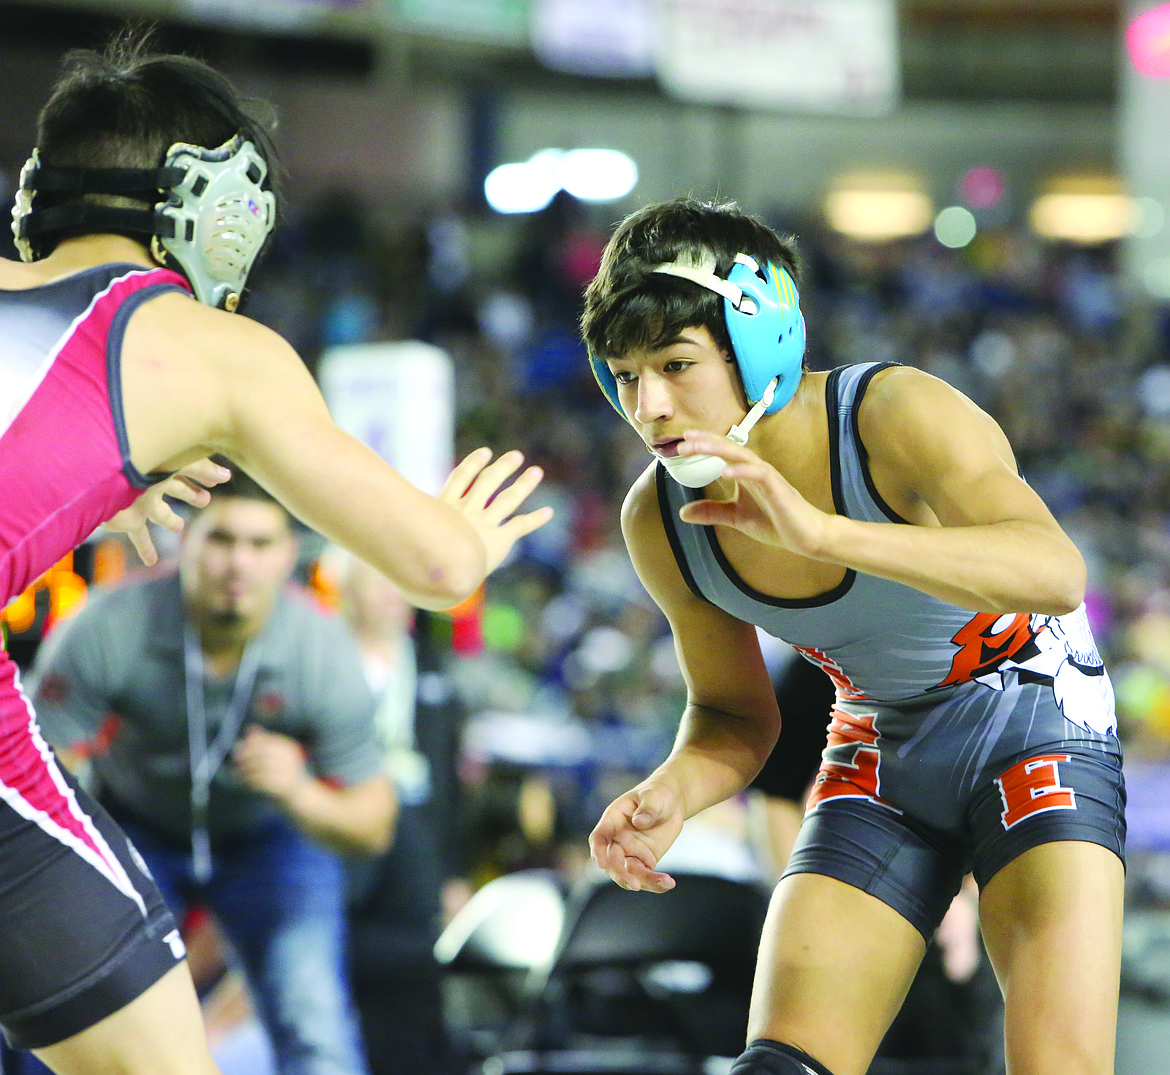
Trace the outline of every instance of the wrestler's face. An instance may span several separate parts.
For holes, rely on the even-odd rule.
[[[722,435],[744,418],[747,406],[733,361],[716,344],[706,327],[694,326],[683,330],[678,336],[651,350],[632,353],[607,361],[616,381],[619,401],[626,416],[652,452],[665,457],[675,456],[683,433],[689,430],[702,430]]]
[[[214,496],[210,504],[191,518],[180,553],[180,572],[186,603],[196,618],[223,628],[263,624],[280,590],[290,578],[296,562],[297,548],[286,511],[275,503],[243,498]]]

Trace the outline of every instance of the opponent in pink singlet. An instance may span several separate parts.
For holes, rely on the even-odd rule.
[[[131,464],[121,409],[120,354],[126,323],[139,304],[165,291],[189,290],[182,276],[169,270],[110,264],[28,290],[0,292],[0,380],[3,408],[0,431],[0,486],[6,491],[0,517],[0,581],[5,605],[111,516],[132,502],[150,482]],[[97,897],[109,907],[97,916],[146,920],[155,951],[139,974],[160,976],[182,956],[182,945],[162,902],[136,864],[124,838],[77,792],[43,742],[11,657],[0,649],[0,839],[17,851],[4,859],[5,890],[24,889],[10,882],[27,870],[30,885],[52,884],[52,898],[0,901],[0,1022],[16,1045],[39,1046],[76,1032],[124,1002],[111,974],[113,991],[95,1013],[84,982],[107,974],[107,961],[121,954],[126,926],[114,934],[92,929],[96,911],[89,902],[76,937],[62,937],[54,911],[55,944],[40,951],[11,941],[50,926],[47,911],[41,924],[35,904],[51,905],[62,897],[56,873],[46,858],[79,875],[79,891],[89,891],[93,875],[105,878]],[[52,1003],[47,991],[81,997],[62,1008]]]

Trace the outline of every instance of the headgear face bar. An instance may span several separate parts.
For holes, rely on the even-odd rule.
[[[179,142],[171,146],[161,169],[102,169],[58,168],[42,165],[35,150],[23,169],[11,218],[18,251],[23,261],[37,260],[39,236],[79,226],[96,231],[129,232],[150,239],[151,254],[162,264],[177,268],[188,279],[198,301],[233,312],[237,307],[248,275],[275,222],[275,197],[263,187],[268,165],[253,143],[237,135],[215,150]],[[47,209],[34,206],[38,192],[128,195],[157,203],[151,210],[103,206],[79,201]]]
[[[735,359],[750,407],[747,416],[727,433],[729,439],[745,445],[750,431],[763,415],[777,412],[793,398],[799,383],[806,343],[806,331],[796,286],[786,269],[769,262],[761,268],[752,257],[738,252],[727,279],[716,275],[716,257],[706,250],[699,259],[681,258],[658,266],[652,271],[689,280],[724,297],[724,316]],[[673,478],[690,488],[701,488],[720,477],[725,461],[711,455],[659,457]],[[594,375],[608,399],[622,415],[616,380],[604,361],[591,353],[590,360]]]

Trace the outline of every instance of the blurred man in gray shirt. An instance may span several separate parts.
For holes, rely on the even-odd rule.
[[[176,572],[150,574],[92,596],[87,606],[45,643],[34,670],[35,701],[44,736],[68,760],[88,759],[95,793],[128,833],[177,916],[193,902],[207,905],[240,958],[258,1013],[271,1039],[280,1075],[355,1075],[365,1070],[344,973],[344,895],[337,853],[375,853],[390,845],[397,806],[372,730],[374,703],[357,651],[343,623],[288,585],[298,553],[288,514],[265,491],[238,472],[188,524]]]

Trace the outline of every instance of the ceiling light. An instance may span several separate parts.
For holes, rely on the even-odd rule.
[[[876,176],[841,181],[826,197],[825,214],[830,225],[841,233],[860,240],[882,241],[920,234],[930,226],[934,215],[930,200],[909,178],[893,176]]]
[[[1142,214],[1134,200],[1122,190],[1120,182],[1112,176],[1073,176],[1053,181],[1048,190],[1035,200],[1029,214],[1029,222],[1033,230],[1044,238],[1088,245],[1118,240],[1132,234],[1139,226]]]

